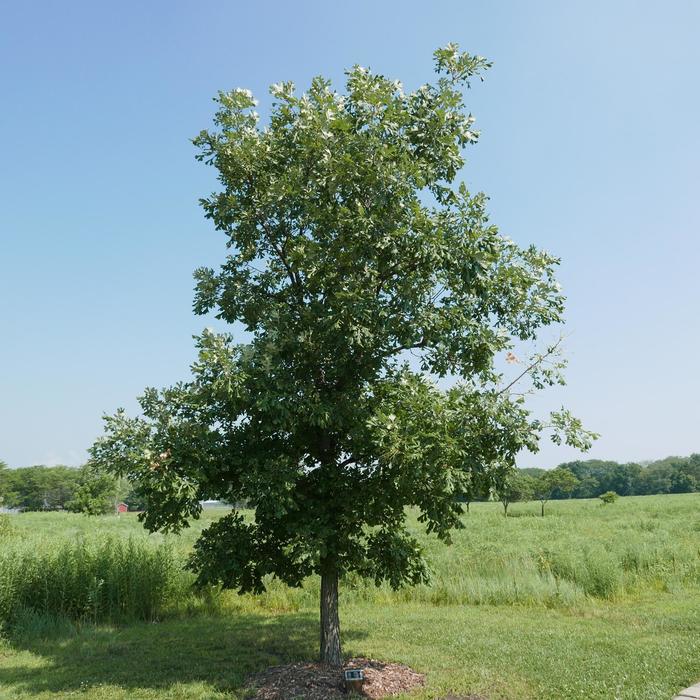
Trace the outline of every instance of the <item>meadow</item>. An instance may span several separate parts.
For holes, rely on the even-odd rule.
[[[341,616],[345,654],[403,662],[428,675],[425,689],[411,696],[420,700],[473,692],[491,700],[550,698],[664,700],[700,677],[700,494],[627,497],[607,507],[592,499],[549,502],[546,517],[539,517],[539,503],[513,504],[506,519],[499,503],[473,503],[450,547],[421,535],[433,575],[432,584],[395,592],[354,577],[341,582]],[[195,592],[182,565],[199,530],[225,510],[206,510],[202,519],[178,536],[147,535],[134,515],[93,518],[63,513],[25,513],[0,520],[0,698],[245,698],[245,677],[268,666],[316,657],[318,582],[312,578],[300,589],[290,589],[272,580],[266,593],[256,596],[217,591]],[[420,530],[412,514],[411,528]]]

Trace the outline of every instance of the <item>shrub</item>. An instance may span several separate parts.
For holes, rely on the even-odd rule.
[[[620,496],[614,491],[607,491],[599,496],[599,497],[603,504],[610,504],[615,502]]]

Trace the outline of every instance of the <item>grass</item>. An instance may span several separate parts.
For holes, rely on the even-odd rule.
[[[451,548],[423,539],[434,574],[433,585],[396,593],[353,578],[344,582],[340,596],[345,653],[404,662],[429,675],[426,689],[411,697],[422,700],[452,694],[479,693],[492,700],[540,698],[620,699],[663,699],[700,678],[700,495],[625,498],[607,507],[593,501],[551,502],[544,520],[536,515],[540,504],[516,504],[507,520],[497,504],[474,504]],[[0,643],[0,699],[33,698],[244,698],[246,675],[267,666],[316,656],[318,583],[312,579],[299,591],[273,583],[263,596],[222,595],[207,601],[180,590],[156,621],[88,625],[24,606]],[[11,517],[12,535],[0,539],[0,552],[13,540],[40,548],[42,542],[135,541],[148,548],[168,547],[175,561],[184,557],[201,526],[221,512],[206,511],[205,521],[176,539],[145,535],[133,516],[91,519],[65,514],[25,514]]]
[[[155,620],[177,601],[190,594],[190,581],[182,571],[181,565],[167,544],[152,545],[138,537],[120,538],[98,534],[90,538],[37,540],[33,538],[4,538],[0,556],[0,620],[13,622],[24,610],[37,614],[64,617],[81,622],[110,620],[121,621],[134,619]]]

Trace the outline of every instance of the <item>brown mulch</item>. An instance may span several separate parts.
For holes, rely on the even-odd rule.
[[[257,700],[338,700],[348,698],[343,674],[339,669],[316,663],[300,663],[272,667],[249,678],[249,685],[254,693],[251,697]],[[352,668],[363,668],[365,678],[361,697],[377,700],[395,695],[424,684],[424,676],[401,664],[388,663],[362,658],[353,658],[344,664],[343,669]]]

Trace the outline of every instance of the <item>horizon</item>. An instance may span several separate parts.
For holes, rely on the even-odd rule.
[[[644,468],[660,462],[665,462],[671,460],[686,460],[696,454],[700,454],[693,451],[687,455],[683,455],[671,454],[658,459],[648,460],[621,461],[602,458],[591,458],[584,454],[580,460],[572,460],[548,467],[541,467],[537,465],[517,466],[518,469],[539,469],[550,470],[558,468],[575,461],[586,462],[593,462],[614,463],[626,465],[635,464]],[[87,465],[86,463],[78,464],[59,464],[37,464],[15,465],[6,464],[7,468],[12,469],[24,469],[36,467],[52,468],[57,467],[62,467],[74,469],[79,469]]]
[[[8,138],[2,174],[0,312],[7,335],[1,348],[0,459],[11,465],[79,466],[87,460],[86,450],[102,431],[101,416],[123,406],[134,415],[137,397],[148,386],[165,386],[187,378],[194,353],[191,337],[208,325],[240,336],[239,329],[192,313],[192,274],[197,266],[219,266],[225,253],[224,240],[205,219],[196,201],[216,186],[214,170],[198,163],[189,139],[211,125],[216,91],[247,87],[260,99],[263,125],[268,113],[267,86],[290,79],[303,91],[313,75],[324,74],[340,89],[344,70],[356,62],[414,87],[432,78],[431,51],[451,41],[494,62],[483,83],[475,83],[466,98],[482,137],[466,151],[467,163],[458,179],[490,196],[491,221],[519,244],[535,244],[562,258],[558,276],[567,296],[567,386],[550,390],[530,404],[541,414],[563,404],[601,437],[588,453],[543,442],[540,453],[522,455],[517,466],[550,468],[569,461],[597,459],[636,464],[693,452],[700,377],[693,352],[700,342],[694,262],[700,255],[699,136],[694,117],[700,107],[700,45],[696,40],[700,3],[679,0],[659,14],[655,3],[626,0],[611,7],[601,1],[561,5],[551,0],[501,8],[485,2],[355,4],[351,9],[311,1],[298,8],[276,3],[273,16],[262,9],[205,2],[195,6],[159,1],[147,5],[96,6],[88,2],[46,7],[39,17],[29,5],[3,8],[3,26],[12,28],[0,50],[6,70],[0,79],[7,105],[0,119]]]

